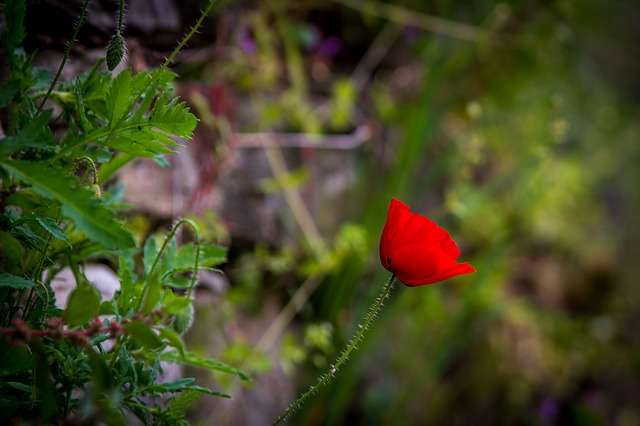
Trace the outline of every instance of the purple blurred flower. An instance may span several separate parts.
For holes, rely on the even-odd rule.
[[[544,424],[548,424],[549,425],[553,424],[556,417],[558,415],[559,409],[557,402],[551,397],[546,397],[540,404],[538,408],[538,414]]]
[[[239,38],[239,44],[240,48],[244,53],[248,54],[252,54],[256,52],[256,44],[251,33],[247,28],[243,28],[240,33]]]
[[[342,48],[342,43],[338,38],[334,36],[330,36],[322,41],[318,48],[317,53],[321,56],[327,58],[333,58],[339,53]]]

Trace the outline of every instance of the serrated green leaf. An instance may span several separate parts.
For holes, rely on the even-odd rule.
[[[49,128],[48,123],[52,112],[48,110],[40,113],[34,117],[22,128],[14,136],[5,138],[0,141],[0,155],[9,156],[15,152],[20,150],[29,148],[44,149],[53,149],[54,143],[54,138],[53,134]]]
[[[101,243],[108,248],[126,248],[134,246],[134,241],[132,237],[121,225],[116,219],[114,214],[103,206],[99,201],[93,198],[93,194],[90,190],[80,187],[72,177],[66,175],[64,171],[54,167],[47,163],[41,162],[12,161],[0,158],[0,165],[15,175],[23,181],[33,186],[34,190],[41,195],[59,201],[64,215],[74,221],[75,225],[91,239]]]
[[[94,287],[86,283],[78,283],[77,287],[74,289],[69,298],[67,306],[64,313],[64,318],[66,323],[72,326],[82,325],[98,315],[100,304],[100,294]]]
[[[0,272],[0,288],[26,289],[34,287],[35,283],[30,280],[17,276],[4,272]]]
[[[133,76],[132,87],[132,95],[136,98],[145,95],[145,100],[153,97],[153,92],[155,92],[158,87],[165,86],[176,78],[177,74],[165,68],[158,68],[152,70],[138,73]]]
[[[160,355],[161,359],[165,361],[204,368],[213,371],[217,371],[238,376],[241,380],[249,381],[250,377],[246,373],[239,369],[217,360],[210,358],[206,358],[190,352],[188,352],[182,355],[177,352],[165,352]]]
[[[186,104],[175,98],[170,100],[166,98],[166,104],[159,103],[150,118],[150,122],[153,127],[160,129],[170,134],[186,138],[190,138],[197,124],[198,120],[190,111]]]
[[[137,99],[142,97],[142,101],[136,110],[132,117],[133,122],[142,122],[144,116],[148,113],[152,103],[155,98],[159,87],[161,91],[166,86],[178,76],[172,71],[162,68],[151,71],[137,74],[134,78],[133,87],[133,96]]]
[[[130,109],[135,100],[132,96],[131,84],[132,82],[132,76],[130,71],[126,69],[119,74],[113,82],[107,96],[107,114],[110,120],[109,127],[113,129],[120,123],[120,121]]]
[[[160,350],[165,346],[162,340],[148,325],[141,321],[132,321],[124,326],[124,327],[128,334],[142,346],[147,349],[152,350]]]
[[[153,130],[141,128],[134,130],[120,133],[105,142],[106,145],[114,149],[131,155],[152,158],[160,154],[171,154],[175,152],[174,148],[178,144],[170,138],[163,134]]]

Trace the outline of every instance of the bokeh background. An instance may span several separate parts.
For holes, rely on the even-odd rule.
[[[248,386],[194,370],[200,381],[234,393],[230,402],[203,398],[190,412],[190,421],[202,425],[266,425],[335,358],[387,276],[377,260],[377,243],[390,197],[399,197],[448,228],[478,273],[434,286],[397,289],[374,330],[345,370],[290,422],[303,425],[640,425],[640,239],[640,9],[635,1],[598,0],[512,1],[241,0],[221,2],[201,32],[177,58],[178,90],[201,120],[196,137],[163,166],[143,161],[130,165],[119,176],[119,187],[130,206],[127,223],[142,238],[165,229],[177,216],[197,219],[209,240],[229,246],[229,260],[219,272],[201,274],[196,321],[188,337],[190,346],[250,370],[255,380]],[[197,0],[130,0],[127,17],[128,66],[138,71],[159,65],[204,6]],[[56,67],[80,1],[37,0],[37,13],[29,13],[27,47],[39,50],[39,65]],[[65,75],[71,77],[101,58],[114,26],[115,0],[94,1]]]

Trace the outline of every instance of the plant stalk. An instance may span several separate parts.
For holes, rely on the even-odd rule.
[[[352,337],[336,360],[334,364],[331,364],[328,371],[320,375],[316,383],[308,388],[307,390],[288,406],[286,410],[274,421],[273,426],[279,424],[288,418],[301,408],[307,400],[318,392],[320,388],[330,383],[350,358],[351,354],[357,349],[363,340],[366,333],[371,327],[381,312],[385,302],[385,300],[389,298],[395,282],[395,275],[392,274],[373,303],[369,308],[364,318],[362,323],[358,324],[356,332]]]

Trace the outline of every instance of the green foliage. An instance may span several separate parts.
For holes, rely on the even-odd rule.
[[[35,192],[60,204],[63,215],[72,221],[89,238],[109,248],[127,248],[133,246],[134,242],[130,234],[116,221],[114,213],[101,203],[97,202],[91,190],[78,184],[75,178],[62,168],[51,167],[50,163],[37,161],[14,161],[1,159],[0,165],[14,177],[29,185]]]
[[[97,316],[100,305],[100,294],[93,286],[86,282],[80,281],[70,296],[64,314],[64,321],[71,326],[76,326],[85,324],[93,318]]]
[[[198,268],[212,269],[226,260],[226,249],[199,242],[197,226],[187,220],[179,221],[159,250],[154,236],[148,238],[143,250],[136,247],[134,237],[122,221],[122,206],[112,195],[102,196],[105,181],[132,159],[142,156],[163,160],[162,156],[173,152],[176,138],[189,139],[198,121],[174,94],[172,83],[175,75],[164,67],[136,74],[126,69],[113,78],[101,63],[70,81],[60,83],[32,65],[30,57],[19,47],[24,37],[25,1],[9,0],[4,6],[6,29],[2,39],[10,64],[9,80],[0,84],[0,107],[9,107],[6,135],[0,142],[0,347],[0,423],[40,424],[73,422],[127,425],[135,415],[143,424],[185,425],[185,409],[202,395],[229,398],[226,394],[197,385],[192,377],[159,383],[166,362],[193,365],[248,380],[246,373],[223,362],[193,354],[186,349],[182,336],[193,321],[192,292]],[[111,300],[102,300],[99,292],[84,275],[83,265],[92,260],[116,268],[121,286]],[[64,267],[72,271],[76,283],[63,310],[56,307],[51,281]],[[116,41],[107,48],[107,65],[111,70],[123,59],[123,43]],[[182,224],[191,225],[196,241],[176,247],[175,229]],[[54,134],[52,110],[44,100],[54,104],[57,114]],[[151,404],[149,398],[155,396],[159,403]],[[82,19],[88,2],[83,2]]]
[[[36,285],[31,281],[8,273],[2,272],[0,275],[0,287],[10,288],[15,289],[25,289],[32,288]]]

